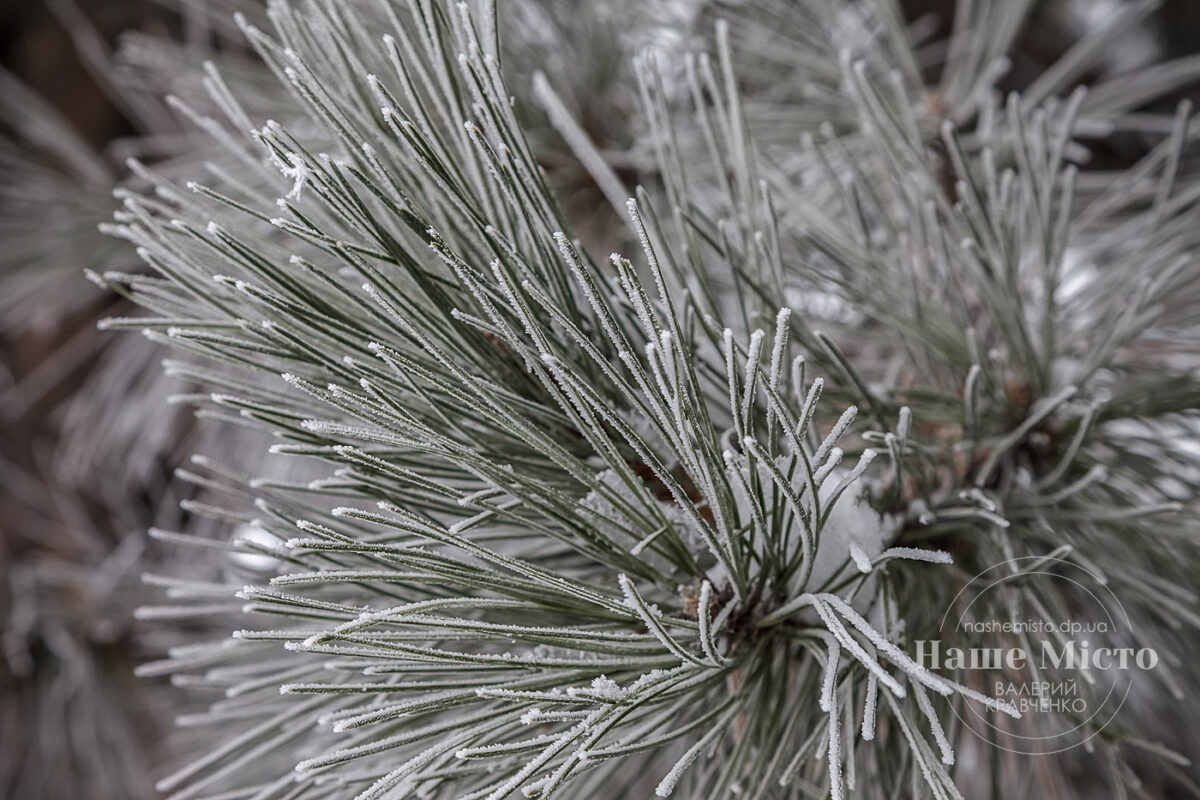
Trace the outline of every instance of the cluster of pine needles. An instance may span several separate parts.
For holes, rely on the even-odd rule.
[[[1125,798],[1198,790],[1194,768],[1200,619],[1191,585],[1200,566],[1200,186],[1191,106],[1163,112],[1153,103],[1200,77],[1194,57],[1105,74],[1103,56],[1154,4],[1126,3],[1016,93],[1004,83],[1032,2],[958,2],[950,30],[905,20],[894,0],[678,4],[654,10],[614,1],[567,18],[537,2],[272,2],[263,20],[236,18],[255,55],[215,52],[172,108],[200,133],[186,162],[135,160],[108,233],[133,245],[145,269],[89,271],[89,277],[150,313],[105,320],[176,351],[166,370],[190,388],[178,397],[239,442],[195,458],[189,529],[151,531],[185,553],[145,579],[168,598],[138,611],[178,639],[143,675],[166,676],[207,704],[178,718],[195,740],[193,757],[157,784],[175,800],[611,798],[1086,796],[1098,786]],[[1122,603],[1124,646],[1157,652],[1116,715],[1026,714],[975,673],[920,664],[914,643],[949,635],[942,622],[955,609],[981,620],[1083,619],[1100,586]],[[1068,727],[1078,747],[1031,759],[1003,746]],[[573,54],[554,47],[569,25],[608,37],[564,76]],[[1133,163],[1107,167],[1096,148],[1125,135],[1147,144]],[[1005,578],[963,611],[964,586],[999,564]],[[1112,687],[1087,675],[1077,690],[1097,705]],[[995,635],[958,633],[957,646],[996,647]],[[1066,668],[1013,677],[1030,682],[1075,679]],[[1000,741],[984,742],[964,720],[985,719]]]

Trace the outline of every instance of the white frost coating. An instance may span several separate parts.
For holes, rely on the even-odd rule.
[[[281,171],[284,176],[292,179],[294,183],[292,188],[286,196],[290,199],[299,200],[304,186],[313,173],[298,153],[291,152],[287,153],[288,164],[280,164]]]
[[[865,574],[870,572],[872,568],[872,563],[870,558],[863,549],[857,542],[851,542],[849,546],[849,554],[859,571]]]
[[[865,697],[861,732],[863,741],[869,741],[874,740],[876,709],[878,690],[878,683],[874,674],[869,674]]]
[[[823,594],[818,598],[827,603],[869,640],[893,662],[908,674],[910,678],[923,684],[943,695],[949,695],[953,690],[953,685],[916,662],[894,644],[886,639],[841,598],[832,594]]]
[[[616,682],[604,675],[601,675],[593,680],[590,688],[582,689],[573,687],[566,690],[569,697],[583,697],[614,702],[621,700],[626,694],[625,690],[620,687]]]
[[[941,754],[941,761],[948,766],[955,763],[954,753],[941,724],[924,689],[918,685],[914,685],[914,694],[919,708],[928,721]]]
[[[720,737],[725,733],[728,723],[739,709],[739,704],[733,704],[680,759],[676,763],[656,787],[655,794],[659,797],[667,797],[672,794],[684,772],[693,764],[700,754],[706,750]]]
[[[825,462],[813,473],[813,480],[815,484],[821,485],[833,470],[839,466],[844,454],[841,448],[835,447],[829,453],[829,455]]]
[[[659,619],[662,615],[656,605],[646,603],[626,575],[620,574],[617,579],[625,598],[625,605],[636,613],[643,621],[650,632],[672,653],[683,660],[696,665],[704,664],[681,645],[666,631]]]
[[[857,659],[880,681],[898,697],[904,697],[907,690],[899,683],[878,664],[848,632],[845,627],[837,618],[829,607],[819,599],[814,599],[812,605],[831,634],[837,637],[840,644],[844,647]]]
[[[953,564],[953,557],[945,551],[903,547],[892,547],[880,554],[880,560],[895,558],[942,564]]]
[[[697,612],[700,628],[700,640],[702,648],[707,658],[715,665],[722,665],[727,663],[725,658],[719,654],[713,637],[714,633],[710,615],[713,596],[712,584],[706,580],[702,582],[698,604]]]
[[[598,516],[610,520],[616,525],[633,525],[624,513],[617,509],[615,505],[608,499],[595,490],[591,490],[579,503],[580,508],[593,512]],[[606,469],[596,474],[596,482],[624,496],[632,503],[636,503],[637,499],[630,496],[629,490],[615,470]]]
[[[861,493],[860,481],[855,481],[833,507],[822,530],[808,586],[809,590],[819,590],[852,558],[862,572],[863,558],[868,563],[879,556],[894,524],[890,518],[881,516],[858,498]],[[823,505],[827,503],[835,487],[850,474],[848,470],[835,469],[821,487],[820,494]],[[869,601],[870,593],[860,592],[857,602]],[[857,557],[851,551],[851,545],[856,546]]]
[[[834,706],[834,699],[836,679],[840,658],[840,646],[836,637],[831,634],[827,636],[827,662],[823,674],[822,686],[819,701],[819,706],[825,713],[830,713]]]
[[[841,735],[840,716],[835,697],[831,693],[829,713],[828,748],[828,766],[830,778],[831,797],[835,800],[841,800],[844,796],[841,756]]]
[[[824,463],[834,448],[835,443],[840,440],[857,415],[857,407],[851,405],[842,414],[813,456],[814,463]]]

